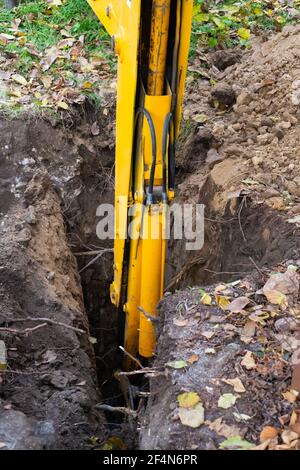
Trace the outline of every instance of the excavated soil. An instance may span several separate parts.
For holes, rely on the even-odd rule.
[[[224,439],[238,436],[254,445],[260,444],[260,432],[267,426],[273,427],[273,439],[261,448],[299,448],[299,426],[293,427],[294,435],[287,434],[298,421],[292,413],[298,404],[289,402],[282,394],[291,388],[291,349],[283,339],[281,333],[288,334],[291,343],[299,326],[299,284],[296,290],[293,309],[270,305],[260,290],[273,272],[284,272],[289,263],[299,267],[299,252],[300,194],[299,190],[300,140],[300,26],[287,28],[267,41],[258,37],[252,50],[246,53],[232,51],[229,57],[226,51],[206,55],[200,52],[191,69],[184,112],[183,129],[178,151],[178,174],[180,183],[176,202],[205,204],[205,242],[202,250],[191,252],[185,250],[186,240],[170,242],[167,266],[168,282],[167,293],[160,305],[161,320],[157,328],[159,337],[156,357],[150,377],[151,396],[141,425],[141,449],[217,449]],[[197,392],[205,410],[205,423],[195,429],[182,424],[177,396],[184,392]],[[218,295],[224,295],[230,301],[245,296],[251,298],[251,305],[234,315],[218,304]],[[225,393],[235,394],[235,404],[223,409],[217,403]],[[246,389],[241,393],[235,393],[232,386],[222,381],[239,377]],[[178,371],[166,366],[167,362],[186,361],[186,367]],[[248,369],[241,363],[248,352],[256,363]],[[255,329],[247,339],[242,335],[248,321]],[[265,320],[249,319],[256,310],[263,311]],[[210,296],[211,305],[202,305],[203,290]],[[228,448],[240,448],[236,442]]]

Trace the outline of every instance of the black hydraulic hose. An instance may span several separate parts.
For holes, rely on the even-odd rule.
[[[169,135],[169,149],[168,153],[169,161],[168,159],[169,175],[169,189],[173,190],[175,185],[175,157],[174,126],[173,117],[172,113],[168,113],[165,119],[163,131],[163,142],[162,146],[163,166],[163,198],[164,202],[167,202],[167,163],[166,159],[167,153],[167,140]]]
[[[141,113],[145,116],[149,126],[151,136],[152,148],[152,163],[151,167],[149,185],[147,197],[147,205],[151,205],[153,202],[153,192],[155,172],[156,167],[157,151],[157,144],[154,124],[150,114],[145,108],[141,107],[137,109],[136,116],[135,127],[136,127],[138,119]]]

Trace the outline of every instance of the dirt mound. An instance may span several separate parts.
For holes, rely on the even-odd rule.
[[[225,439],[236,438],[227,444],[229,448],[241,448],[248,443],[259,446],[261,431],[269,425],[273,433],[261,447],[282,449],[299,448],[299,427],[295,427],[297,412],[296,396],[289,392],[291,385],[291,366],[289,362],[295,342],[294,332],[299,326],[299,304],[288,310],[269,304],[260,291],[271,274],[266,271],[235,283],[210,286],[204,290],[196,287],[165,297],[160,306],[161,320],[159,335],[158,357],[153,367],[150,390],[151,396],[141,433],[141,449],[189,449],[216,450]],[[180,395],[185,393],[191,394],[185,398],[192,401],[198,393],[204,408],[204,419],[194,425],[198,417],[192,402],[179,406]],[[295,280],[294,303],[298,300],[299,284],[294,271]],[[192,408],[189,420],[184,422],[184,410]],[[286,266],[275,267],[280,272],[285,273]],[[285,436],[291,436],[290,442]]]
[[[203,127],[211,134],[211,139],[214,143],[207,151],[197,156],[198,161],[190,163],[197,169],[199,160],[204,165],[204,170],[224,159],[238,159],[239,171],[234,182],[232,179],[225,184],[228,191],[244,188],[252,194],[258,194],[257,200],[263,201],[272,208],[294,214],[300,210],[299,201],[299,155],[300,83],[299,48],[300,27],[285,27],[283,31],[265,43],[258,39],[251,53],[246,54],[241,62],[227,68],[224,72],[220,72],[214,67],[211,71],[211,78],[217,80],[217,84],[213,85],[205,80],[189,85],[197,87],[197,93],[188,93],[185,119],[202,120],[207,121],[194,131],[194,139],[202,141]],[[235,104],[228,106],[228,96],[232,97],[235,94]],[[185,160],[188,153],[188,145],[183,151]],[[190,153],[190,161],[195,155]]]

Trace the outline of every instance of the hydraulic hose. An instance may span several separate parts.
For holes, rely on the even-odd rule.
[[[149,185],[147,197],[146,204],[149,205],[153,204],[153,192],[155,172],[156,167],[157,153],[157,144],[154,124],[150,114],[145,108],[141,107],[137,109],[135,125],[136,128],[139,116],[142,114],[145,116],[150,129],[152,148],[152,163],[151,167]]]

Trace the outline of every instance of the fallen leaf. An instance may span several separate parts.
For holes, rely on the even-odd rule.
[[[261,443],[265,441],[270,439],[274,439],[278,434],[279,433],[278,429],[275,428],[271,426],[265,426],[262,430],[260,434],[260,441]]]
[[[205,416],[205,411],[202,403],[199,403],[192,408],[179,408],[179,412],[178,412],[181,423],[186,426],[193,428],[197,428],[201,426],[204,422]]]
[[[298,442],[298,435],[296,432],[289,430],[284,430],[281,435],[281,440],[282,438],[283,443],[289,445],[293,443],[293,441],[297,440]]]
[[[167,366],[171,368],[177,369],[181,369],[187,367],[187,362],[183,360],[179,360],[177,361],[173,361],[166,363],[166,367]]]
[[[221,284],[215,287],[215,294],[219,294],[217,293],[222,292],[227,289],[227,286],[223,284]]]
[[[233,412],[234,417],[240,422],[241,421],[247,421],[251,419],[253,419],[249,415],[236,412]]]
[[[242,332],[242,336],[248,337],[251,338],[255,336],[256,328],[256,323],[252,320],[248,320],[250,321],[247,321],[244,327]]]
[[[234,425],[235,426],[230,426],[223,422],[223,418],[219,418],[212,422],[208,421],[204,423],[208,425],[211,430],[215,431],[218,435],[226,438],[230,438],[238,435],[240,431],[238,427]]]
[[[100,449],[105,451],[110,450],[127,450],[127,448],[125,444],[122,440],[121,438],[114,436],[110,436],[107,441],[102,445]],[[91,442],[94,446],[98,444],[98,438],[93,438],[92,437]]]
[[[5,442],[0,442],[0,449],[2,449],[8,446],[6,445],[8,444],[3,443]]]
[[[213,348],[208,348],[206,349],[205,350],[205,354],[214,355],[216,354],[216,350]]]
[[[100,129],[98,124],[96,121],[92,124],[91,129],[91,131],[92,135],[96,136],[100,134]]]
[[[278,273],[271,275],[266,283],[263,288],[263,292],[266,297],[270,303],[284,307],[287,307],[288,303],[288,296],[293,299],[297,297],[299,292],[299,284],[298,275],[294,266],[289,266],[285,273]]]
[[[208,331],[203,331],[205,332],[201,332],[201,335],[208,339],[211,339],[215,334],[214,332]]]
[[[97,343],[97,338],[93,337],[89,337],[89,342],[93,345]]]
[[[177,399],[181,408],[189,408],[193,407],[199,403],[200,402],[200,398],[198,394],[195,392],[186,392],[179,395],[178,395]]]
[[[184,327],[187,326],[188,322],[188,320],[176,319],[174,319],[173,322],[176,326],[180,327]]]
[[[193,364],[199,361],[199,356],[194,354],[195,355],[190,356],[187,360],[187,361],[189,364]]]
[[[59,55],[59,50],[54,46],[53,46],[45,51],[45,57],[41,60],[42,70],[46,72],[57,59]]]
[[[41,81],[46,89],[49,89],[51,87],[52,79],[50,76],[46,75],[41,77]]]
[[[250,302],[249,298],[245,297],[239,297],[231,302],[227,307],[226,310],[228,310],[232,313],[240,313]]]
[[[203,123],[207,122],[209,118],[208,117],[207,115],[203,114],[197,114],[193,116],[193,120],[198,123]]]
[[[92,83],[88,81],[84,81],[82,85],[82,86],[84,89],[88,89],[92,88],[93,84]]]
[[[67,103],[63,101],[59,101],[57,104],[57,107],[62,109],[67,110],[69,109],[69,107]]]
[[[21,85],[27,85],[28,83],[26,79],[26,78],[19,74],[15,74],[11,76],[12,80]]]
[[[242,367],[243,366],[248,370],[254,369],[256,366],[255,359],[254,361],[253,353],[249,351],[248,350],[241,363]]]
[[[254,447],[254,444],[251,443],[243,439],[239,436],[234,436],[224,441],[220,444],[220,448],[222,449],[241,450],[246,450],[250,449]]]
[[[226,394],[224,394],[219,398],[218,403],[218,407],[220,408],[227,409],[232,407],[236,402],[237,398],[235,395],[228,393]]]
[[[208,306],[212,304],[212,300],[211,296],[202,289],[200,291],[201,296],[201,300],[200,300],[203,305],[208,305]]]
[[[243,28],[239,28],[237,32],[238,35],[241,39],[245,40],[249,40],[251,36],[251,32],[250,29]]]
[[[227,308],[230,303],[230,299],[227,297],[216,294],[215,295],[215,299],[217,304],[221,309],[226,310],[227,310]]]
[[[240,393],[245,393],[246,391],[246,390],[242,382],[239,378],[234,378],[236,379],[222,379],[223,382],[227,384],[232,386],[233,387],[235,392]]]
[[[283,393],[282,394],[282,395],[286,401],[287,400],[290,404],[295,403],[299,394],[300,393],[295,390],[289,390]]]

